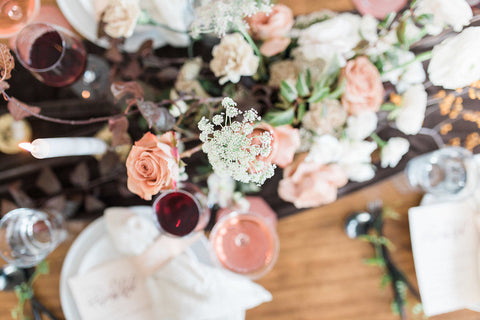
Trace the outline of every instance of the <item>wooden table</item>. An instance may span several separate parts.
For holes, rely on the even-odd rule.
[[[408,208],[417,205],[422,197],[419,193],[405,192],[403,186],[404,176],[400,174],[357,192],[346,196],[331,204],[288,217],[279,221],[278,228],[281,246],[279,259],[273,270],[258,282],[273,294],[273,301],[247,312],[247,320],[323,320],[380,320],[399,319],[391,313],[390,304],[392,297],[390,288],[380,289],[381,272],[378,268],[365,265],[362,260],[371,256],[372,252],[370,245],[364,242],[347,238],[343,231],[343,219],[351,212],[365,209],[368,202],[379,199],[400,213],[400,220],[387,220],[385,231],[396,247],[392,258],[414,283],[416,281],[410,243],[407,215]],[[51,273],[38,279],[36,290],[37,298],[62,317],[59,295],[59,276],[63,260],[74,238],[89,222],[70,222],[71,238],[57,249],[48,259],[51,266]],[[13,293],[0,293],[0,319],[8,319],[11,309],[17,301]],[[479,314],[469,311],[460,311],[432,318],[433,320],[450,319],[474,320],[479,318]]]
[[[280,220],[278,226],[278,231],[281,243],[280,257],[274,269],[258,282],[273,294],[273,301],[247,312],[247,320],[302,320],[306,319],[319,320],[380,320],[399,319],[391,313],[390,304],[392,297],[390,289],[380,289],[381,272],[378,268],[365,265],[362,260],[372,255],[371,247],[367,243],[348,239],[343,231],[343,220],[350,212],[365,209],[369,201],[380,199],[400,213],[402,217],[397,221],[389,220],[386,225],[386,234],[394,243],[396,250],[393,254],[394,260],[413,282],[416,282],[410,243],[407,215],[408,208],[417,205],[421,198],[421,194],[401,192],[402,175],[398,175],[375,185],[344,197],[332,204],[311,210]],[[90,221],[70,222],[71,238],[49,256],[51,270],[50,274],[39,279],[36,286],[36,296],[59,317],[63,318],[59,296],[59,276],[63,260],[73,240]],[[279,1],[290,6],[296,15],[326,8],[334,10],[350,10],[354,8],[350,0],[285,0]],[[17,303],[14,294],[0,292],[0,319],[9,319],[11,308]],[[447,319],[464,320],[472,320],[480,318],[477,313],[465,310],[431,318],[435,320]],[[55,0],[42,0],[44,4],[54,4]]]

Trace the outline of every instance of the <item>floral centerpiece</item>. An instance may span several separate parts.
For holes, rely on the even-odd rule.
[[[143,9],[139,0],[109,0],[99,10],[99,35],[108,38],[111,44],[105,55],[111,64],[112,95],[123,108],[122,113],[95,120],[108,122],[108,138],[113,148],[130,147],[129,118],[140,113],[146,125],[145,135],[133,144],[125,160],[129,191],[148,201],[160,191],[175,188],[177,183],[188,178],[207,181],[210,202],[221,207],[244,206],[243,192],[257,188],[283,168],[283,178],[278,185],[278,196],[300,208],[319,206],[337,200],[337,190],[351,181],[363,182],[374,178],[377,163],[383,168],[396,166],[409,149],[409,141],[404,137],[421,133],[427,105],[426,85],[454,89],[467,87],[480,79],[480,67],[477,46],[480,27],[466,27],[472,18],[472,10],[465,0],[415,0],[401,13],[391,13],[380,21],[371,16],[324,11],[294,18],[288,6],[271,4],[269,0],[208,0],[196,7],[188,31],[175,29],[176,22],[159,23]],[[120,47],[123,40],[132,35],[136,24],[154,24],[161,30],[176,33],[189,44],[189,57],[173,59],[157,56],[147,40],[135,54],[122,54]],[[59,119],[43,116],[40,108],[29,106],[8,95],[8,81],[13,67],[13,58],[3,46],[0,53],[0,89],[15,120],[31,116],[54,122]],[[456,32],[428,52],[410,51],[425,37],[451,29]],[[188,177],[185,169],[189,157],[202,151],[208,164],[197,177]],[[195,42],[215,38],[210,57],[195,57]],[[376,132],[385,125],[395,128],[398,135],[382,140]],[[163,80],[162,85],[154,85],[145,80],[152,70]],[[153,90],[162,91],[155,99],[149,92]],[[431,60],[426,73],[422,62]]]

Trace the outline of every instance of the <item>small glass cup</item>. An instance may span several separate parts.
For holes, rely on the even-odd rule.
[[[177,189],[163,192],[156,198],[153,204],[154,219],[161,232],[168,235],[179,237],[187,236],[193,232],[203,230],[208,224],[210,217],[210,210],[207,204],[207,198],[203,192],[196,186],[190,183],[181,183]]]
[[[28,70],[40,81],[50,86],[61,87],[69,85],[76,81],[84,73],[86,62],[86,51],[79,37],[62,27],[45,23],[34,23],[28,25],[20,31],[16,38],[15,47],[15,52],[18,59],[23,66]]]
[[[17,33],[34,18],[37,14],[39,10],[40,6],[40,0],[0,0],[0,38],[8,38],[13,36]]]
[[[407,164],[405,171],[409,185],[415,189],[431,194],[436,197],[441,197],[445,199],[450,199],[465,196],[472,194],[477,185],[478,177],[478,169],[474,159],[472,153],[466,149],[459,147],[447,147],[416,157],[410,160]]]
[[[65,226],[65,221],[62,215],[53,213],[26,208],[20,208],[8,212],[0,221],[0,256],[6,261],[11,264],[21,268],[28,268],[36,265],[46,258],[58,245],[66,239],[67,233]]]
[[[278,236],[275,229],[267,219],[261,215],[250,212],[244,213],[239,213],[234,211],[222,217],[215,225],[209,237],[214,259],[221,265],[227,269],[234,272],[248,277],[252,279],[257,279],[262,277],[272,269],[278,257],[280,246]]]

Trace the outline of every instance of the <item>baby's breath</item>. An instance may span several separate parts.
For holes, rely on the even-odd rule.
[[[236,104],[231,98],[225,98],[221,103],[226,109],[225,114],[213,116],[212,123],[207,118],[202,118],[198,125],[201,132],[200,137],[201,141],[204,142],[203,151],[207,154],[214,171],[220,175],[229,175],[234,179],[246,183],[252,182],[259,185],[263,184],[265,180],[273,176],[275,165],[258,158],[261,157],[267,157],[272,151],[271,143],[273,138],[270,132],[264,132],[258,135],[254,136],[252,134],[255,122],[261,119],[255,110],[249,110],[244,113],[243,121],[234,121],[233,118],[243,113],[236,108]]]
[[[203,0],[200,6],[195,9],[195,18],[191,25],[191,31],[194,38],[198,37],[201,33],[215,33],[217,36],[222,37],[232,30],[236,30],[243,29],[247,27],[244,20],[245,17],[249,17],[259,12],[271,12],[271,0]]]

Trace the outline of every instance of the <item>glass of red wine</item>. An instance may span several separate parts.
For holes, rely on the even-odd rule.
[[[28,25],[20,31],[16,38],[15,47],[16,56],[22,65],[27,69],[40,81],[50,86],[61,87],[69,85],[76,81],[84,73],[86,62],[86,51],[79,37],[62,27],[45,23],[34,23]]]
[[[177,189],[164,192],[157,197],[153,204],[153,208],[157,225],[164,234],[179,237],[187,236],[193,232],[203,230],[208,224],[210,217],[210,210],[207,204],[207,198],[203,192],[197,187],[190,183],[181,183]]]
[[[40,7],[40,0],[0,0],[0,38],[8,38],[16,34],[21,28],[29,23],[36,15]]]
[[[222,266],[227,269],[234,272],[248,277],[252,279],[257,279],[263,276],[272,269],[278,257],[279,251],[279,239],[271,220],[263,215],[251,212],[243,213],[234,211],[219,219],[209,236],[214,259]]]

